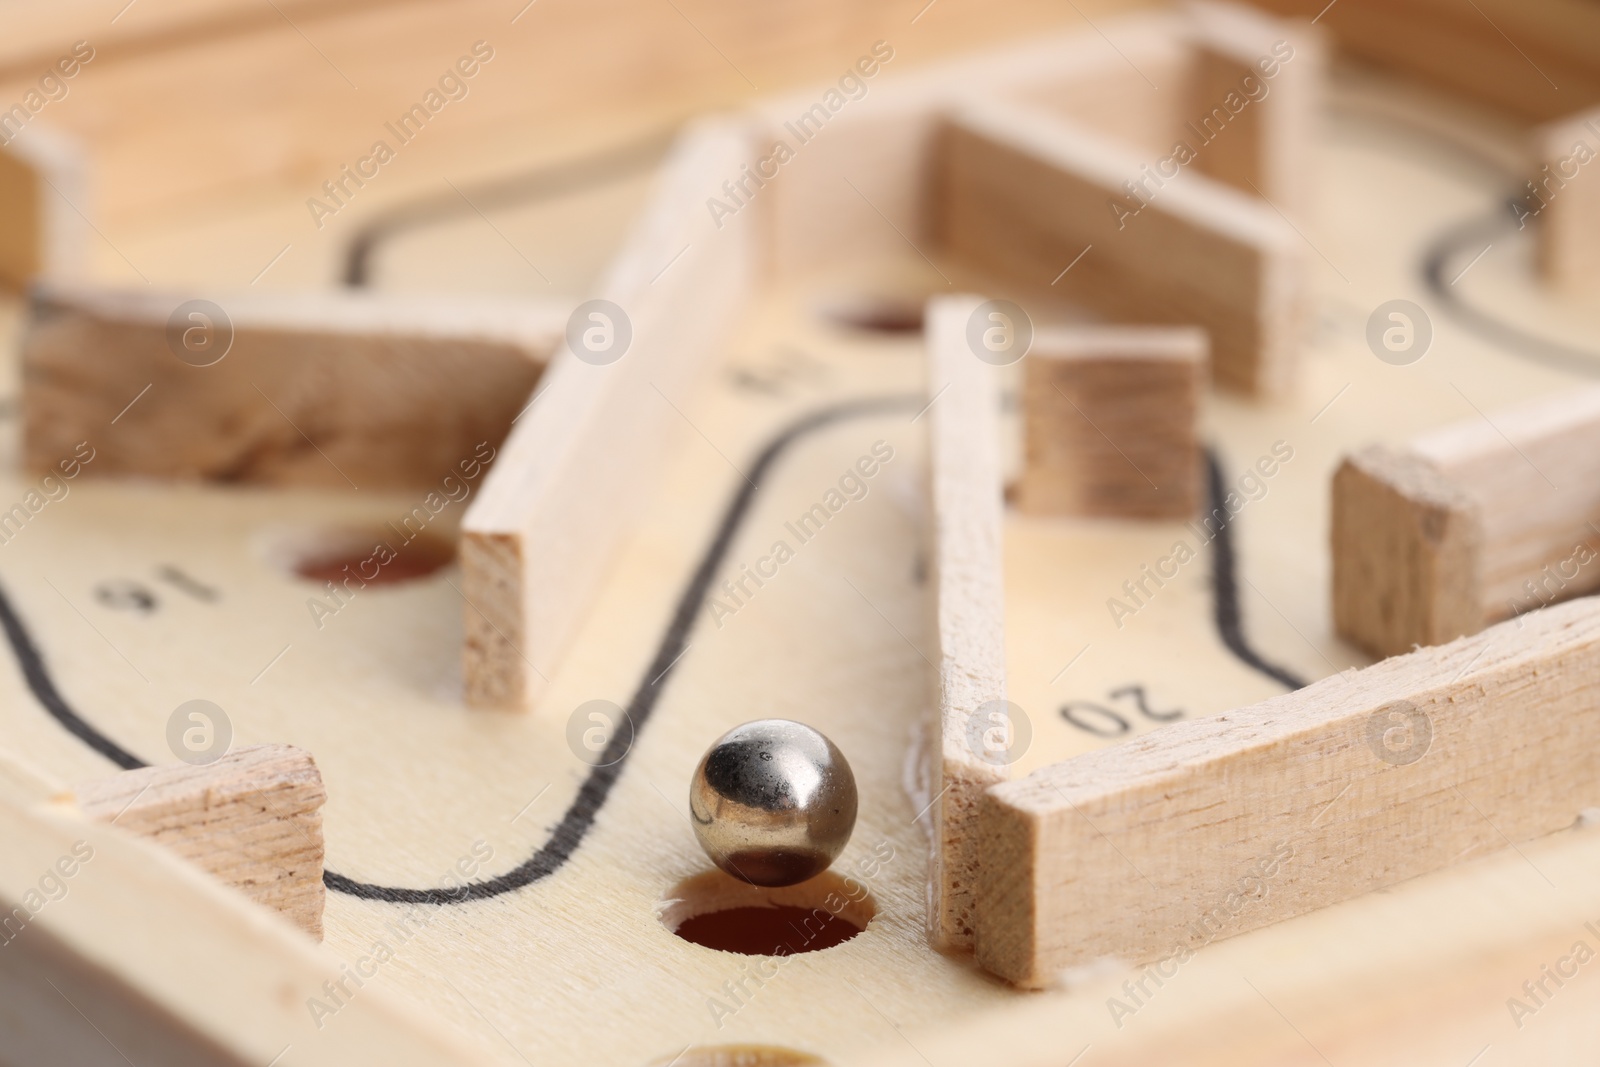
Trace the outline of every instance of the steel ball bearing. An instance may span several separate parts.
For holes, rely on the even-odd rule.
[[[857,812],[857,793],[852,771],[839,749],[821,733],[801,723],[779,719],[763,719],[741,725],[719,738],[700,760],[690,787],[690,809],[697,838],[711,860],[726,873],[756,885],[776,887],[799,883],[823,873],[844,848],[851,836]]]

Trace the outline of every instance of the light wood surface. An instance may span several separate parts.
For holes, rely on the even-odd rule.
[[[1556,834],[1209,946],[1130,1017],[1111,1012],[1143,971],[1110,968],[1047,995],[1025,995],[928,945],[921,805],[902,793],[908,732],[930,714],[922,436],[910,405],[800,436],[771,468],[714,581],[737,580],[881,438],[896,450],[875,480],[730,617],[701,607],[690,640],[597,821],[556,873],[500,895],[459,905],[417,906],[329,892],[325,951],[354,967],[391,922],[423,926],[322,1034],[344,1027],[381,988],[414,1023],[492,1047],[509,1063],[717,1063],[761,1046],[768,1063],[810,1055],[832,1063],[1068,1063],[1322,1063],[1300,1034],[1341,1064],[1583,1063],[1597,1038],[1587,970],[1518,1029],[1505,1001],[1585,935],[1599,854],[1592,833]],[[843,262],[761,287],[746,321],[680,406],[701,430],[671,444],[661,487],[618,555],[533,716],[483,716],[461,706],[459,572],[362,592],[318,631],[305,612],[310,587],[259,551],[268,529],[386,522],[416,503],[402,493],[80,482],[0,552],[0,581],[66,698],[91,724],[148,759],[166,751],[163,730],[175,703],[205,693],[233,712],[242,743],[286,739],[316,753],[330,794],[324,811],[329,871],[380,886],[419,888],[504,875],[542,848],[589,773],[565,738],[570,713],[596,697],[624,703],[653,670],[662,634],[742,483],[740,475],[780,432],[820,409],[884,395],[928,396],[918,340],[845,328],[827,314],[835,297],[954,291],[910,248],[891,263]],[[1506,184],[1425,135],[1405,136],[1343,98],[1318,152],[1324,179],[1306,235],[1345,275],[1313,262],[1317,314],[1298,387],[1269,405],[1208,393],[1201,421],[1226,489],[1249,501],[1231,524],[1241,634],[1264,659],[1308,679],[1366,660],[1332,633],[1328,608],[1328,479],[1342,455],[1380,436],[1398,441],[1473,414],[1462,394],[1487,409],[1575,386],[1579,373],[1538,365],[1434,308],[1437,354],[1408,369],[1379,364],[1360,337],[1370,308],[1416,285],[1415,268],[1435,234],[1466,216],[1502,211]],[[1186,535],[1181,524],[1004,516],[1007,697],[1028,710],[1035,730],[1021,772],[1163,728],[1155,715],[1199,718],[1253,703],[1285,687],[1237,657],[1215,628],[1214,541],[1118,630],[1105,601]],[[766,964],[674,938],[659,917],[708,869],[679,802],[703,746],[732,725],[766,713],[811,721],[847,752],[862,790],[861,824],[839,867],[867,887],[876,915],[858,938],[784,963],[776,980],[736,982]],[[202,270],[246,284],[285,243],[266,208],[227,224],[199,209],[108,235],[160,285]],[[529,286],[527,268],[475,214],[433,236],[387,245],[379,284]],[[1584,344],[1595,328],[1582,302],[1545,293],[1522,269],[1518,237],[1484,257],[1454,290],[1520,326]],[[12,744],[67,781],[105,774],[110,765],[52,718],[15,664],[0,667],[0,714]],[[317,982],[280,1018],[264,983],[229,997],[183,998],[154,983],[169,1014],[206,1028],[218,1017],[282,1039],[246,1050],[259,1067],[290,1042]],[[1138,85],[1112,45],[1144,66],[1121,23],[1083,4],[1082,37]],[[261,284],[334,276],[299,242]],[[1124,716],[1128,733],[1103,737],[1078,727],[1091,701]],[[528,225],[510,211],[490,217],[552,276]],[[220,599],[203,603],[160,575],[168,563],[217,587]],[[143,583],[156,610],[96,593],[111,581]],[[201,936],[164,908],[149,917],[164,938]],[[100,1041],[79,1015],[49,1016],[58,1035]],[[999,279],[969,278],[941,259],[956,286],[1003,295]],[[1275,475],[1250,474],[1279,440],[1293,449]],[[129,986],[166,964],[126,953]],[[335,1050],[349,1063],[384,1054],[378,1043]],[[20,500],[31,481],[7,472],[0,486]],[[304,188],[279,205],[303,225]],[[602,263],[606,236],[583,232],[584,247]],[[127,892],[92,901],[126,917]],[[460,172],[414,158],[429,181]],[[17,323],[17,305],[0,303],[0,327]],[[896,858],[861,866],[884,843]],[[57,1049],[18,1058],[60,1064]],[[737,1012],[713,1016],[713,996]]]
[[[1589,387],[1542,399],[1518,408],[1485,414],[1422,435],[1399,452],[1373,448],[1352,457],[1334,481],[1334,576],[1336,616],[1341,632],[1375,653],[1391,654],[1473,632],[1494,621],[1600,588],[1600,465],[1594,442],[1600,435],[1600,389]]]
[[[842,99],[821,130],[811,109],[826,99],[826,89],[807,89],[754,103],[749,110],[760,126],[757,145],[778,174],[754,196],[770,236],[767,266],[781,279],[827,270],[838,273],[852,262],[896,257],[909,245],[930,255],[938,232],[936,179],[938,130],[945,117],[975,90],[1023,101],[1071,118],[1139,150],[1166,153],[1179,124],[1176,93],[1187,84],[1188,22],[1175,11],[1159,10],[1121,17],[1115,26],[1116,49],[1080,32],[1049,34],[919,68],[909,66],[891,39],[878,43],[855,59],[876,72],[858,79],[865,88]],[[1167,89],[1152,88],[1139,74],[1141,69],[1161,78]],[[785,157],[775,150],[780,142],[791,153]],[[804,127],[796,122],[805,115],[813,115]]]
[[[929,809],[930,842],[928,927],[931,943],[946,950],[972,949],[974,890],[980,875],[975,820],[983,789],[1004,779],[1012,736],[1004,702],[1004,622],[1001,541],[1002,487],[999,462],[998,393],[995,368],[977,358],[968,341],[968,323],[983,303],[980,297],[953,296],[932,301],[927,311],[929,538],[932,625],[932,710],[921,744],[925,773],[913,798]]]
[[[322,939],[324,898],[321,808],[327,796],[311,755],[290,745],[254,745],[227,752],[214,761],[200,765],[174,764],[141,768],[77,784],[72,791],[78,806],[90,819],[119,826],[123,831],[152,839],[262,905],[277,910],[318,941]]]
[[[92,228],[79,205],[87,205],[89,178],[84,153],[72,138],[50,129],[33,129],[0,145],[0,285],[20,290],[37,279],[58,282],[79,281],[87,267]]]
[[[85,817],[47,780],[8,757],[0,759],[0,818],[8,845],[0,859],[0,905],[10,923],[0,961],[0,986],[5,990],[7,1057],[19,1063],[83,1063],[264,1064],[292,1049],[296,1062],[333,1064],[371,1056],[397,1063],[503,1063],[486,1047],[417,1017],[413,1007],[387,989],[358,985],[336,956],[310,943],[287,919],[251,903],[163,846]],[[306,1009],[310,1000],[329,1000],[334,988],[338,1007],[320,1019]]]
[[[1600,779],[1588,754],[1600,721],[1594,710],[1600,679],[1600,604],[1585,602],[1555,608],[1460,641],[1322,680],[1303,690],[1199,722],[1172,726],[1140,741],[1057,765],[988,791],[978,817],[977,959],[986,967],[1020,985],[1049,985],[1065,969],[1109,956],[1144,964],[1167,958],[1175,967],[1209,942],[1387,886],[1452,863],[1466,851],[1507,846],[1568,827],[1600,798]],[[1116,918],[1118,900],[1150,890],[1145,906]]]
[[[0,97],[9,107],[76,39],[89,39],[100,51],[63,98],[33,119],[80,137],[95,164],[93,191],[84,207],[105,233],[107,263],[128,269],[112,250],[171,229],[196,212],[271,214],[268,242],[240,285],[288,241],[295,257],[327,264],[318,280],[336,278],[331,256],[360,223],[419,193],[453,195],[441,175],[469,193],[471,180],[583,156],[776,91],[833,79],[878,38],[895,43],[905,67],[1038,32],[1084,28],[1083,15],[1039,0],[941,0],[937,11],[918,18],[926,0],[901,0],[885,5],[784,3],[754,10],[693,1],[673,6],[631,0],[527,6],[484,0],[449,5],[381,0],[272,4],[254,0],[190,0],[158,4],[84,0],[65,5],[10,5],[18,30],[0,50]],[[402,147],[385,130],[480,40],[495,52],[461,96],[431,118],[425,133]],[[382,137],[400,154],[326,229],[315,228],[305,202]],[[1132,5],[1129,0],[1099,0],[1078,5],[1096,23]],[[128,114],[159,117],[136,123],[121,121]]]
[[[1600,170],[1592,164],[1600,160],[1600,108],[1593,108],[1537,127],[1531,132],[1531,164],[1527,181],[1513,199],[1513,213],[1520,228],[1531,225],[1536,236],[1538,263],[1545,279],[1553,285],[1591,291],[1600,281],[1600,250],[1594,237],[1600,230]]]
[[[596,294],[622,312],[608,345],[622,345],[624,326],[632,336],[625,351],[598,364],[579,357],[565,341],[553,361],[547,384],[525,406],[500,462],[464,519],[463,542],[466,696],[476,706],[525,708],[536,698],[558,663],[622,540],[629,535],[654,485],[669,440],[695,428],[677,405],[693,384],[707,354],[719,347],[741,305],[755,260],[750,215],[713,219],[704,204],[751,156],[754,141],[747,123],[710,119],[684,135],[660,176],[651,203]]]
[[[1203,494],[1203,471],[1197,419],[1207,364],[1207,338],[1202,330],[1177,327],[1061,327],[1038,330],[1024,362],[1021,395],[1025,461],[1016,496],[1017,506],[1029,514],[1184,519],[1197,513]]]
[[[1600,388],[1590,387],[1561,392],[1511,409],[1496,406],[1492,411],[1424,434],[1413,441],[1410,448],[1475,500],[1483,525],[1483,558],[1477,577],[1484,619],[1490,621],[1600,587],[1600,567],[1592,566],[1600,549],[1600,531],[1593,527],[1600,513]]]
[[[1140,173],[1141,160],[1116,143],[1045,113],[991,100],[962,110],[946,129],[941,152],[941,242],[951,251],[996,274],[1076,298],[1116,320],[1203,326],[1210,334],[1213,373],[1218,384],[1250,394],[1282,394],[1294,377],[1295,335],[1304,312],[1302,245],[1294,230],[1266,204],[1195,173],[1164,184],[1132,217],[1134,205],[1123,185],[1126,175]]]
[[[1459,5],[1446,0],[1343,0],[1331,11],[1296,0],[1251,0],[1257,5],[1282,16],[1316,18],[1343,50],[1367,62],[1388,66],[1457,95],[1499,108],[1525,119],[1546,122],[1600,101],[1600,59],[1589,44],[1600,32],[1600,12],[1581,0],[1547,0],[1534,4],[1511,0],[1475,0],[1474,5]]]
[[[1373,445],[1346,458],[1332,480],[1332,582],[1335,625],[1342,636],[1376,656],[1398,655],[1418,645],[1437,645],[1482,628],[1483,604],[1478,578],[1484,552],[1481,515],[1468,492],[1412,453]]]
[[[1265,16],[1245,6],[1200,0],[1185,7],[1195,59],[1188,95],[1179,107],[1186,124],[1180,134],[1198,150],[1193,165],[1200,171],[1245,193],[1263,198],[1292,219],[1310,219],[1317,172],[1313,159],[1319,135],[1327,61],[1325,42],[1314,27]]]
[[[81,467],[90,476],[130,476],[239,483],[432,490],[436,501],[475,485],[537,382],[560,338],[569,309],[564,302],[332,293],[195,294],[81,287],[52,287],[35,294],[23,347],[24,451],[30,469],[51,473],[86,441],[95,458]]]

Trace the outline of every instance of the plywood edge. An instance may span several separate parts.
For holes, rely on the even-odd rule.
[[[989,790],[979,819],[981,854],[976,955],[983,966],[1020,985],[1048,985],[1062,969],[1108,955],[1143,963],[1306,912],[1449,865],[1466,853],[1497,849],[1565,828],[1600,797],[1600,773],[1590,755],[1600,733],[1600,602],[1579,601],[1524,616],[1464,639],[1324,679],[1299,691],[1228,713],[1161,728],[1140,738],[1075,758]],[[1250,871],[1272,879],[1273,892],[1239,913],[1227,896]],[[1139,909],[1118,908],[1132,894],[1146,903]],[[1208,917],[1225,908],[1226,924]]]
[[[1482,513],[1467,493],[1421,456],[1383,446],[1370,446],[1344,459],[1332,480],[1331,554],[1334,626],[1337,634],[1376,656],[1394,655],[1478,631],[1483,624],[1481,583],[1483,534]]]
[[[0,964],[0,987],[10,1008],[7,1053],[22,1062],[124,1062],[108,1043],[137,1062],[270,1063],[292,1045],[295,1063],[330,1064],[371,1061],[414,1064],[503,1062],[498,1055],[454,1034],[428,1010],[370,981],[358,985],[337,957],[313,944],[283,918],[249,903],[167,850],[108,825],[91,822],[65,802],[27,801],[0,791],[0,907],[8,923]]]
[[[989,729],[1006,727],[1005,720],[989,721],[991,715],[1005,710],[1004,648],[1002,508],[998,418],[999,400],[994,368],[979,360],[967,344],[968,323],[983,301],[973,295],[932,300],[927,313],[929,484],[934,661],[928,777],[934,830],[930,869],[929,933],[936,948],[969,952],[972,945],[972,895],[977,873],[975,818],[982,790],[1006,777],[1003,752],[993,761],[982,758],[979,744]]]
[[[160,843],[263,906],[276,909],[317,940],[323,937],[324,881],[324,843],[321,810],[327,795],[311,753],[286,743],[237,747],[210,763],[148,766],[78,783],[72,790],[78,807],[89,819],[112,824]]]

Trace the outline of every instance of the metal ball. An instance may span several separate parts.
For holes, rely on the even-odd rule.
[[[701,759],[690,785],[690,809],[697,838],[710,859],[726,873],[755,885],[775,887],[799,883],[824,872],[849,841],[857,814],[857,793],[852,771],[840,750],[821,733],[800,723],[779,719],[763,719],[741,725],[719,738]]]

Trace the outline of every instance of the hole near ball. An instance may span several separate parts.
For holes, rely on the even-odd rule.
[[[875,914],[875,904],[860,882],[848,880],[830,871],[802,883],[781,887],[757,887],[716,870],[688,878],[672,888],[658,908],[658,916],[667,929],[686,941],[715,950],[755,956],[792,955],[835,947],[863,933]]]
[[[867,333],[908,336],[920,334],[923,328],[924,298],[901,295],[863,293],[835,297],[822,302],[818,310],[824,320],[849,330]]]
[[[456,557],[453,541],[430,532],[413,535],[408,542],[389,527],[375,524],[282,528],[267,531],[261,542],[262,556],[277,569],[292,576],[320,584],[331,581],[337,586],[353,576],[365,585],[395,585],[423,578],[449,564]]]
[[[649,1067],[821,1067],[825,1062],[806,1053],[774,1046],[760,1045],[725,1045],[691,1048],[670,1057],[664,1057],[653,1062]]]

